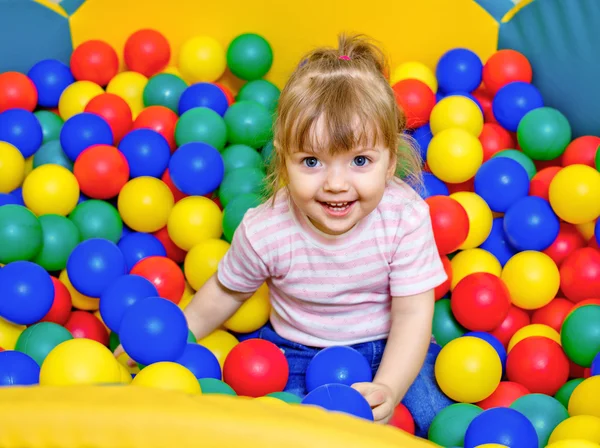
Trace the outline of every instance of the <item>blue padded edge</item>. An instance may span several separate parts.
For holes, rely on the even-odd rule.
[[[496,21],[500,22],[506,13],[512,9],[516,5],[510,0],[473,0],[478,4],[490,14]]]
[[[86,0],[62,0],[60,4],[60,5],[65,11],[69,16],[73,15]]]

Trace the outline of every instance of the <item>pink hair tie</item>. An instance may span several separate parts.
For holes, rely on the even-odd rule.
[[[337,59],[348,61],[349,61],[352,59],[348,56],[346,55],[342,55]]]

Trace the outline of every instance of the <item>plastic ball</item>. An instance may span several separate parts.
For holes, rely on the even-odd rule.
[[[548,440],[552,432],[558,424],[565,420],[570,416],[567,410],[559,401],[552,397],[542,394],[535,393],[517,399],[510,407],[518,411],[526,417],[532,422],[538,436],[538,446],[541,448],[547,446]]]
[[[180,48],[178,60],[178,67],[185,79],[191,84],[199,82],[212,82],[218,79],[225,71],[227,65],[225,48],[218,41],[211,37],[207,36],[196,36],[185,41]]]
[[[19,108],[31,111],[35,110],[38,102],[38,94],[36,86],[29,77],[22,73],[14,71],[0,73],[0,113],[6,110],[14,108]]]
[[[480,141],[475,137],[462,129],[456,128],[451,128],[440,132],[433,137],[429,145],[427,155],[427,163],[433,174],[440,179],[446,182],[455,183],[465,182],[470,179],[476,174],[482,163],[483,159],[483,153]]]
[[[420,154],[422,160],[426,161],[427,159],[428,148],[431,141],[433,137],[429,123],[426,124],[415,129],[412,133],[412,137],[417,144]]]
[[[525,154],[521,151],[514,149],[506,149],[508,150],[503,150],[496,153],[492,156],[493,158],[500,157],[505,157],[510,158],[520,163],[527,172],[529,176],[530,180],[534,177],[537,172],[536,166],[531,158]]]
[[[118,246],[125,258],[128,271],[130,271],[137,262],[149,256],[157,256],[166,257],[166,249],[158,238],[151,234],[137,232],[133,232],[123,237],[118,243]]]
[[[60,131],[65,121],[56,113],[45,110],[39,110],[33,113],[39,122],[42,129],[43,139],[43,144],[47,143],[54,140],[58,140],[60,135]],[[39,150],[35,153],[39,152]]]
[[[38,167],[32,171],[23,184],[23,199],[28,208],[38,215],[49,214],[56,214],[64,216],[72,212],[77,204],[80,192],[79,185],[75,176],[67,169],[62,166],[49,164]]]
[[[61,129],[60,140],[63,150],[68,157],[74,162],[83,150],[91,146],[100,144],[113,145],[113,136],[112,131],[108,123],[101,117],[95,114],[86,112],[75,115],[67,120]]]
[[[64,327],[55,323],[49,322],[40,322],[29,327],[20,335],[14,350],[27,354],[40,366],[48,355],[56,346],[65,341],[73,339],[72,334]]]
[[[227,357],[231,350],[238,344],[238,339],[230,333],[221,329],[217,329],[207,336],[197,341],[201,345],[209,349],[217,358],[222,368]]]
[[[180,96],[177,109],[180,115],[184,114],[188,111],[195,108],[207,108],[213,111],[222,117],[229,106],[226,95],[215,83],[201,82],[192,85],[184,89]]]
[[[477,138],[480,134],[483,128],[483,115],[477,104],[472,100],[464,96],[457,95],[445,97],[434,106],[431,112],[430,122],[431,130],[434,136],[442,131],[454,128],[462,129],[471,135]]]
[[[519,200],[527,196],[529,191],[529,178],[525,169],[517,162],[511,159],[503,157],[491,159],[483,163],[475,175],[474,184],[475,193],[485,200],[492,211],[504,213],[514,204]]]
[[[474,248],[461,251],[454,256],[451,261],[452,273],[451,290],[453,290],[462,279],[471,274],[484,272],[499,277],[502,271],[502,268],[498,260],[490,253],[480,248]]]
[[[170,176],[174,184],[179,190],[188,195],[203,196],[216,190],[222,182],[224,175],[224,166],[222,157],[218,150],[208,144],[200,142],[193,142],[182,145],[172,156],[168,166]]]
[[[587,247],[577,249],[567,256],[560,268],[560,286],[562,291],[569,300],[576,302],[586,299],[600,296],[600,251]]]
[[[52,305],[49,311],[39,322],[51,322],[63,326],[67,321],[71,313],[72,307],[72,303],[71,296],[68,289],[66,287],[60,280],[54,277],[51,277],[54,287],[54,297]]]
[[[0,386],[30,386],[39,384],[40,371],[40,367],[32,357],[27,354],[20,351],[5,350],[0,353]]]
[[[594,136],[583,136],[576,138],[568,144],[561,158],[562,166],[567,166],[577,164],[582,164],[587,165],[593,168],[597,168],[596,160],[599,146],[600,146],[600,137]]]
[[[560,334],[561,343],[566,354],[570,360],[583,367],[590,367],[595,356],[600,350],[600,317],[600,306],[596,305],[587,305],[573,310],[565,319]]]
[[[302,400],[302,404],[316,406],[320,407],[329,411],[346,413],[366,420],[373,421],[373,413],[369,404],[363,396],[356,390],[349,386],[342,384],[326,384],[318,387],[305,396]]]
[[[74,338],[84,338],[94,340],[105,346],[109,346],[109,337],[108,330],[96,312],[92,313],[82,310],[75,310],[70,315],[68,320],[65,324],[65,328],[70,331]]]
[[[519,124],[528,112],[544,106],[542,95],[536,87],[526,82],[516,81],[507,84],[500,88],[493,99],[493,112],[496,119],[504,128],[512,132],[517,132]]]
[[[444,53],[437,63],[436,70],[436,76],[438,80],[440,90],[447,93],[458,92],[472,92],[480,85],[482,78],[482,73],[483,65],[477,54],[470,50],[462,48],[455,48]]]
[[[175,262],[168,258],[159,256],[150,256],[141,260],[131,269],[130,274],[139,275],[151,281],[157,289],[159,296],[164,298],[176,304],[180,301],[185,288],[185,280],[184,275],[181,269]]]
[[[481,133],[478,137],[482,145],[484,156],[484,162],[490,159],[495,154],[504,150],[516,147],[516,141],[508,131],[495,123],[485,122]]]
[[[190,285],[194,290],[199,290],[208,279],[217,272],[218,265],[231,246],[217,237],[212,237],[200,241],[191,247],[185,258],[184,267],[184,271],[186,278]]]
[[[133,124],[133,129],[151,129],[162,135],[167,141],[172,151],[174,151],[176,147],[175,136],[175,131],[178,120],[177,114],[169,108],[162,106],[150,106],[146,108],[138,115]]]
[[[211,200],[202,196],[190,196],[182,199],[175,204],[168,219],[167,226],[170,237],[175,244],[183,250],[188,251],[197,244],[205,240],[212,238],[219,238],[222,233],[222,213],[218,206]]]
[[[503,49],[496,52],[488,59],[483,68],[482,75],[483,82],[487,90],[493,95],[502,87],[509,83],[518,81],[528,83],[532,82],[533,71],[530,63],[526,57],[521,53],[515,50],[509,49]]]
[[[62,342],[49,352],[40,369],[40,385],[54,386],[85,385],[118,383],[120,378],[120,370],[116,359],[108,348],[96,341],[84,338],[78,338]]]
[[[474,337],[462,337],[453,340],[443,347],[436,360],[435,367],[435,374],[437,382],[444,394],[456,401],[471,403],[481,401],[490,395],[496,388],[501,380],[502,368],[501,362],[494,348],[484,340]]]
[[[490,233],[484,242],[478,248],[485,250],[494,256],[498,261],[502,267],[518,252],[509,242],[504,229],[504,218],[500,217],[493,219],[492,228]]]
[[[97,96],[103,94],[104,90],[96,83],[89,81],[76,81],[67,87],[63,92],[60,98],[58,108],[60,116],[65,121],[74,116],[83,112],[90,101]]]
[[[391,418],[388,422],[388,424],[404,431],[411,435],[415,435],[415,423],[413,418],[410,412],[403,403],[399,403],[395,408]]]
[[[116,208],[108,202],[100,200],[89,199],[78,204],[68,218],[76,225],[80,232],[82,241],[92,238],[102,238],[117,243],[121,237],[123,228],[123,223]]]
[[[40,222],[32,212],[23,206],[14,204],[0,206],[0,238],[2,241],[0,248],[0,263],[5,264],[21,260],[32,260],[39,252],[42,247],[43,241],[43,234]]]
[[[535,429],[532,423],[521,413],[511,408],[500,407],[487,410],[475,417],[467,429],[465,436],[465,448],[475,448],[486,443],[496,443],[516,448],[529,448],[538,446],[538,437]]]
[[[129,179],[130,173],[130,166],[125,155],[114,147],[107,145],[95,145],[83,151],[77,158],[74,163],[73,172],[78,181],[82,193],[91,198],[98,199],[109,199],[117,196],[120,191]]]
[[[95,114],[103,118],[110,127],[112,132],[114,143],[118,144],[121,140],[130,130],[133,124],[133,119],[131,110],[129,104],[121,97],[111,93],[103,93],[90,100],[84,108],[84,112]]]
[[[39,251],[32,260],[49,271],[59,271],[65,268],[69,256],[81,240],[80,232],[74,223],[66,217],[52,214],[47,214],[39,217],[39,222],[42,232],[42,243]]]
[[[126,225],[132,229],[139,232],[154,232],[164,227],[167,223],[168,218],[174,203],[173,195],[165,183],[158,179],[151,177],[143,176],[128,181],[121,190],[118,197],[118,209],[121,216]]]
[[[228,139],[231,144],[244,144],[257,149],[265,145],[272,137],[272,115],[265,107],[260,104],[253,101],[238,101],[229,107],[223,118],[227,127]]]
[[[280,90],[276,85],[269,81],[264,79],[255,79],[257,80],[250,81],[243,85],[236,97],[236,101],[254,101],[262,105],[272,113],[275,113],[280,95]]]
[[[125,63],[130,70],[140,73],[147,77],[153,76],[165,68],[169,63],[171,52],[169,43],[165,36],[158,31],[153,29],[142,29],[135,32],[128,37],[125,43],[123,56]]]
[[[575,388],[584,381],[584,378],[576,378],[570,380],[562,386],[554,396],[565,408],[568,408],[572,394]],[[594,414],[592,413],[584,412],[583,415],[588,414]],[[586,399],[585,401],[589,403]]]
[[[562,155],[569,144],[571,140],[571,127],[566,117],[559,111],[553,108],[547,107],[540,107],[527,113],[519,123],[517,134],[519,144],[525,154],[526,154],[534,160],[552,160]]]
[[[463,446],[465,433],[468,427],[474,418],[483,412],[481,408],[473,404],[461,403],[456,403],[446,407],[439,412],[434,418],[428,430],[428,439],[433,442],[441,446]]]
[[[526,339],[533,337],[543,337],[553,341],[559,344],[561,343],[561,339],[559,333],[551,327],[543,324],[528,324],[516,331],[510,339],[507,349],[509,353],[517,344]]]
[[[223,381],[212,378],[202,378],[198,380],[200,384],[202,391],[202,395],[212,394],[227,395],[234,396],[238,396],[233,389]]]
[[[600,428],[600,418],[590,415],[578,415],[569,417],[558,424],[550,436],[547,446],[553,448],[559,447],[562,448],[597,448],[598,432]]]
[[[449,197],[459,202],[463,207],[467,213],[469,221],[469,231],[466,239],[458,249],[464,249],[475,248],[485,241],[491,232],[493,217],[492,212],[486,202],[480,196],[475,193],[469,192],[458,192],[450,195]]]
[[[24,177],[25,160],[21,152],[12,144],[5,142],[0,142],[0,193],[9,193],[21,185]]]
[[[487,398],[477,403],[483,410],[499,407],[508,407],[516,400],[521,397],[530,393],[530,391],[524,386],[518,383],[510,381],[501,381],[495,391]]]
[[[565,221],[574,224],[582,224],[596,219],[600,214],[600,174],[597,170],[585,165],[571,165],[564,168],[557,173],[550,184],[549,193],[549,201],[556,214]]]
[[[432,333],[437,343],[442,347],[446,345],[451,341],[463,335],[468,331],[458,323],[452,312],[451,307],[450,299],[443,298],[436,301],[434,307],[434,313],[432,325]]]
[[[257,34],[249,33],[238,35],[238,36],[232,40],[227,49],[227,64],[232,73],[239,78],[248,81],[255,80],[261,78],[267,74],[271,67],[273,62],[273,52],[270,45],[266,39]]]
[[[68,276],[68,271],[65,269],[60,272],[59,277],[60,282],[64,285],[66,289],[67,289],[71,299],[73,309],[96,311],[99,307],[99,300],[100,299],[86,296],[77,291],[72,285]]]
[[[223,326],[227,329],[234,332],[246,334],[256,331],[263,327],[269,320],[271,308],[268,286],[264,282],[250,298],[246,300],[238,310],[228,319],[224,322]]]
[[[255,194],[249,193],[251,194],[242,194],[231,200],[223,211],[222,228],[223,226],[223,235],[226,241],[232,242],[235,231],[241,222],[246,212],[250,209],[259,206],[262,202],[261,197]]]
[[[106,86],[113,77],[118,73],[119,65],[119,60],[116,51],[106,42],[99,40],[88,40],[77,46],[72,53],[70,63],[70,67],[74,77],[79,81],[90,81],[102,86]]]
[[[176,362],[191,371],[197,379],[208,378],[213,378],[219,380],[222,378],[221,369],[220,365],[215,355],[207,348],[198,344],[194,341],[193,343],[188,343],[181,357]]]
[[[408,128],[413,129],[424,125],[428,123],[430,118],[431,112],[436,103],[435,95],[429,87],[421,81],[414,79],[404,79],[393,85],[393,89],[396,100],[399,106],[404,113],[406,118],[406,124]]]
[[[143,98],[143,93],[149,78],[137,72],[131,71],[125,71],[114,76],[106,88],[106,93],[114,94],[125,100],[129,106],[134,120],[135,120],[144,107]]]
[[[148,129],[136,129],[125,135],[119,144],[118,149],[125,157],[128,163],[131,178],[146,176],[160,178],[168,166],[171,153],[169,145],[167,141],[162,135],[155,131]]]
[[[178,112],[178,105],[182,94],[187,89],[187,85],[183,79],[175,75],[167,73],[161,73],[150,78],[144,89],[143,98],[145,107],[152,106],[161,106],[166,107],[174,112]]]
[[[549,201],[549,187],[551,182],[554,177],[562,168],[560,167],[548,167],[543,169],[538,172],[531,178],[529,195],[533,196],[537,196]]]
[[[401,64],[395,68],[392,72],[390,80],[391,80],[391,85],[397,84],[396,83],[405,79],[417,79],[428,85],[433,92],[436,93],[438,89],[438,82],[434,73],[428,66],[419,61],[410,61]]]
[[[568,401],[568,411],[570,416],[587,415],[595,416],[600,418],[600,408],[597,401],[590,397],[597,397],[600,390],[600,376],[595,375],[583,380],[576,384]]]
[[[359,352],[351,347],[339,346],[333,346],[322,349],[318,352],[309,363],[306,372],[306,388],[309,393],[318,387],[329,384],[343,384],[351,387],[353,383],[367,382],[372,382],[372,377],[371,366],[365,357]]]
[[[64,152],[62,148],[59,140],[53,140],[43,144],[33,157],[33,161],[32,168],[34,169],[47,164],[61,165],[70,171],[73,171],[73,163]]]
[[[573,303],[566,299],[560,298],[555,298],[546,305],[534,311],[531,317],[532,324],[539,324],[546,325],[554,329],[555,331],[560,332],[563,323],[566,317],[574,307]]]
[[[202,143],[207,144],[219,150],[223,149],[227,141],[227,128],[223,117],[213,110],[206,107],[196,107],[189,110],[182,115],[177,123],[175,131],[175,140],[180,147],[188,143]]]
[[[0,141],[8,143],[14,146],[20,151],[24,158],[30,158],[40,147],[43,140],[43,135],[41,126],[37,118],[32,112],[22,109],[15,108],[6,110],[0,114]]]
[[[240,168],[232,170],[224,175],[218,190],[218,197],[223,207],[227,207],[230,202],[235,198],[243,194],[262,194],[266,176],[263,170],[255,168],[248,167],[246,168]]]
[[[544,199],[534,196],[527,196],[518,200],[508,208],[505,214],[503,224],[505,233],[510,244],[519,251],[530,250],[541,251],[548,248],[555,240],[559,234],[560,224],[558,217],[554,213],[549,203]]]

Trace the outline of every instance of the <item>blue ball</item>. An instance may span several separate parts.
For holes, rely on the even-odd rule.
[[[0,206],[5,205],[10,205],[14,204],[17,205],[21,205],[18,198],[15,196],[9,193],[0,193]]]
[[[461,48],[455,48],[445,53],[439,60],[436,69],[436,76],[438,81],[439,89],[445,93],[464,92],[470,93],[478,88],[482,80],[482,76],[483,64],[478,55],[469,49]]]
[[[135,264],[144,258],[152,256],[166,256],[166,250],[164,246],[157,237],[151,234],[138,232],[131,232],[132,231],[122,237],[118,243],[118,247],[124,255],[128,271],[132,269]]]
[[[54,108],[58,107],[60,97],[65,89],[70,85],[76,81],[69,67],[61,61],[54,59],[46,59],[36,63],[29,71],[27,75],[33,82],[36,87],[38,94],[38,102],[39,106],[47,108]]]
[[[93,145],[102,144],[113,145],[113,135],[109,124],[100,116],[92,113],[84,112],[75,115],[66,120],[60,132],[60,142],[63,150],[70,160],[74,162],[82,151]]]
[[[498,338],[494,336],[489,333],[480,331],[474,331],[463,334],[463,336],[471,336],[476,337],[483,340],[487,342],[494,348],[498,355],[502,364],[503,374],[504,376],[506,365],[507,353],[505,348]]]
[[[344,346],[333,346],[322,349],[313,357],[308,366],[306,372],[306,387],[308,392],[326,384],[342,384],[350,386],[355,383],[372,381],[372,370],[369,362],[360,352],[350,347]]]
[[[597,244],[600,245],[600,219],[597,219],[595,223],[594,232],[594,236]]]
[[[158,297],[151,297],[138,301],[126,310],[122,319],[119,334],[120,341],[123,348],[133,360],[143,365],[147,365],[157,362],[167,361],[176,362],[183,354],[187,345],[188,331],[187,322],[182,310],[174,303],[166,299]]]
[[[190,195],[203,196],[216,190],[222,182],[224,174],[224,161],[219,151],[209,144],[201,142],[191,142],[183,145],[173,154],[169,163],[169,173],[172,181],[176,188],[185,194]]]
[[[54,164],[63,166],[72,172],[73,170],[73,163],[64,152],[61,146],[60,141],[56,140],[52,140],[43,144],[35,154],[33,160],[33,169],[46,164]]]
[[[7,350],[0,353],[0,386],[29,386],[39,384],[40,367],[35,360],[28,355],[19,351]]]
[[[489,206],[492,211],[504,213],[512,205],[518,200],[527,196],[529,192],[529,187],[530,183],[528,174],[521,164],[514,160],[506,157],[498,157],[489,159],[481,165],[474,178],[474,190]]]
[[[195,377],[199,379],[206,378],[213,378],[219,380],[222,378],[221,368],[217,357],[207,348],[196,343],[187,343],[183,353],[176,362],[185,367],[193,373]]]
[[[130,178],[145,176],[160,178],[167,168],[171,154],[169,144],[163,136],[154,130],[148,129],[136,129],[125,135],[119,143],[118,148],[124,155],[128,162],[130,169]]]
[[[431,196],[442,195],[447,196],[450,194],[448,188],[444,182],[439,179],[431,173],[423,172],[423,178],[424,184],[422,189],[419,193],[422,198],[425,199]]]
[[[226,95],[219,87],[212,83],[204,82],[200,82],[187,87],[180,97],[178,108],[180,116],[189,110],[198,107],[206,107],[223,116],[229,107]]]
[[[600,351],[593,359],[591,366],[591,376],[593,376],[600,375]]]
[[[17,198],[19,206],[20,205],[25,206],[24,199],[23,201],[23,196],[22,187],[19,187],[9,193],[16,198]]]
[[[158,292],[154,284],[143,276],[134,275],[124,275],[118,278],[104,290],[100,297],[99,305],[99,310],[104,323],[108,326],[111,331],[118,334],[123,316],[127,309],[138,301],[150,297],[154,297],[158,296]]]
[[[373,413],[369,404],[363,396],[356,390],[349,386],[341,384],[327,384],[319,387],[308,393],[301,402],[304,405],[313,405],[318,406],[330,411],[341,412],[372,421],[374,420]]]
[[[558,235],[560,228],[560,221],[554,212],[549,202],[542,198],[535,196],[527,196],[514,203],[505,213],[503,225],[506,236],[510,244],[519,251],[529,250],[542,251],[550,246],[554,241]]]
[[[530,111],[544,106],[542,95],[536,87],[529,83],[518,81],[506,84],[498,90],[492,101],[492,109],[494,116],[500,125],[511,132],[516,132],[521,119]]]
[[[504,217],[498,217],[493,219],[492,227],[490,233],[484,242],[479,247],[489,252],[496,257],[503,267],[513,255],[520,252],[510,244],[504,230]]]
[[[414,130],[412,136],[417,142],[422,160],[427,160],[427,152],[429,144],[432,140],[433,136],[429,123],[428,123]]]
[[[43,140],[43,133],[41,125],[37,118],[33,113],[23,109],[13,108],[0,113],[0,141],[8,142],[14,146],[20,151],[24,158],[28,158],[35,154],[42,144]]]
[[[532,423],[522,414],[514,409],[502,407],[497,407],[486,410],[474,418],[469,425],[465,434],[464,445],[465,448],[473,448],[488,443],[494,443],[511,447],[512,448],[530,448],[538,446],[538,437],[535,429]]]
[[[128,272],[124,256],[116,244],[109,240],[100,238],[92,238],[82,242],[77,245],[70,255],[67,261],[67,271],[69,274],[69,278],[74,288],[81,293],[87,296],[99,298],[105,290],[120,277]]]
[[[254,339],[259,338],[260,333],[260,329],[249,333],[241,333],[231,332],[236,338],[239,342],[242,342],[249,339]]]
[[[54,285],[49,274],[39,265],[29,261],[15,261],[4,266],[0,271],[0,316],[9,321],[21,325],[30,325],[42,319],[48,312],[52,306],[54,299]]]

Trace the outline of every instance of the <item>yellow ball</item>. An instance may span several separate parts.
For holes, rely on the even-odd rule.
[[[189,282],[186,281],[185,286],[184,293],[183,291],[182,297],[178,305],[183,311],[188,306],[192,299],[195,293],[195,290],[190,286]]]
[[[80,190],[78,182],[73,173],[63,166],[52,164],[46,164],[35,169],[28,175],[23,184],[23,199],[27,207],[38,216],[46,214],[54,214],[65,216],[69,214],[76,206],[78,202],[80,194]]]
[[[54,386],[103,384],[110,383],[119,383],[121,379],[121,372],[118,362],[109,349],[97,341],[84,338],[76,338],[60,343],[48,354],[41,366],[40,375],[40,385]]]
[[[559,270],[552,258],[542,252],[534,251],[523,251],[512,256],[505,265],[501,277],[510,291],[511,301],[515,306],[529,310],[538,309],[548,304],[556,295],[560,286],[560,275]]]
[[[185,276],[191,287],[197,291],[211,276],[217,272],[218,265],[220,261],[225,255],[229,249],[230,244],[225,241],[218,239],[212,238],[203,241],[195,245],[186,255],[184,263],[184,270]]]
[[[106,91],[108,93],[114,94],[122,98],[129,105],[134,120],[144,108],[143,95],[145,87],[149,79],[140,73],[131,71],[127,71],[118,74],[111,80],[107,86]]]
[[[402,80],[407,79],[416,79],[428,85],[435,94],[438,88],[438,84],[437,79],[433,71],[423,63],[415,61],[410,61],[402,64],[395,68],[392,72],[390,82],[393,85]]]
[[[59,275],[59,279],[64,285],[70,293],[72,303],[74,307],[80,310],[95,311],[99,309],[99,298],[95,298],[87,296],[81,293],[75,289],[69,279],[67,270],[63,269]]]
[[[25,159],[19,150],[11,144],[7,142],[0,141],[0,193],[9,193],[19,187],[23,181],[25,170]]]
[[[65,121],[75,115],[84,112],[86,106],[93,98],[105,92],[99,85],[93,82],[83,80],[85,81],[77,81],[67,87],[62,93],[59,100],[58,108],[61,118]]]
[[[24,325],[18,325],[0,318],[0,347],[6,350],[14,350],[16,343],[19,338],[21,334],[27,327]]]
[[[509,448],[504,445],[493,443],[489,443],[487,444],[479,445],[475,448]]]
[[[211,37],[207,36],[196,36],[184,42],[180,49],[178,61],[178,67],[185,80],[191,84],[201,82],[211,82],[215,81],[222,76],[226,68],[226,53],[225,49],[218,41]]]
[[[580,439],[570,439],[566,440],[562,440],[546,445],[546,448],[600,448],[600,445],[596,443]]]
[[[222,223],[223,215],[217,204],[212,200],[202,196],[188,196],[178,201],[174,206],[168,218],[167,227],[169,236],[176,245],[185,251],[189,251],[192,247],[205,240],[213,238],[220,238],[223,232]]]
[[[451,183],[461,183],[473,178],[482,164],[483,160],[483,150],[482,145],[479,139],[461,128],[450,128],[442,131],[435,135],[430,141],[427,152],[427,163],[432,173],[441,180]]]
[[[470,336],[466,336],[452,340],[442,348],[436,360],[435,367],[435,377],[440,388],[447,396],[456,401],[466,403],[473,403],[483,400],[492,394],[499,384],[502,376],[502,365],[497,353],[491,345],[482,339]]]
[[[119,362],[117,362],[118,366],[119,366],[120,376],[120,382],[124,384],[130,384],[132,381],[132,377],[126,366]]]
[[[165,68],[161,73],[168,74],[172,74],[179,77],[181,79],[185,82],[181,73],[177,66],[169,66]]]
[[[493,221],[493,217],[492,212],[485,200],[475,193],[471,192],[457,192],[448,196],[459,202],[463,207],[467,214],[469,222],[469,229],[467,237],[459,249],[466,249],[475,248],[481,245],[487,238],[491,232]]]
[[[454,128],[460,128],[466,131],[477,139],[483,130],[484,119],[480,108],[474,101],[467,97],[460,95],[455,95],[446,97],[439,101],[432,110],[430,118],[430,125],[432,134],[435,135],[447,129]]]
[[[172,193],[168,186],[161,180],[153,177],[141,176],[130,180],[124,185],[119,194],[118,199],[118,210],[124,223],[134,231],[150,233],[157,231],[165,227],[174,204],[174,198]]]
[[[555,213],[562,219],[567,222],[574,224],[582,224],[596,219],[600,214],[600,173],[595,169],[586,165],[578,164],[574,164],[563,168],[555,175],[550,184],[549,189],[549,201]]]
[[[530,337],[545,337],[550,339],[556,342],[561,346],[561,341],[560,334],[553,328],[547,325],[541,324],[530,324],[519,329],[511,338],[508,345],[507,350],[509,353],[513,347],[523,340]]]
[[[547,444],[551,444],[560,441],[573,439],[582,440],[595,443],[600,443],[600,418],[594,416],[582,415],[571,416],[557,425],[551,434]],[[597,397],[592,398],[597,399]]]
[[[458,282],[468,275],[479,272],[486,272],[494,275],[500,277],[502,270],[502,266],[495,256],[486,250],[479,248],[474,248],[458,252],[451,260],[452,273],[451,290],[458,284]]]
[[[25,159],[24,172],[24,178],[26,177],[32,172],[33,168],[33,156],[29,157],[30,158]]]
[[[600,397],[600,376],[596,375],[588,378],[583,381],[574,389],[568,403],[568,411],[570,416],[583,415],[590,415],[600,418],[600,400],[597,398]]]
[[[271,308],[269,296],[269,291],[267,285],[263,284],[236,312],[233,316],[223,324],[228,330],[239,333],[250,333],[257,330],[266,324],[269,319]]]
[[[238,344],[238,340],[230,333],[221,329],[217,329],[207,336],[197,341],[201,345],[209,349],[217,358],[222,368],[225,360],[230,351]]]
[[[595,226],[596,220],[595,220],[584,223],[575,225],[576,228],[586,241],[588,241],[594,236],[595,232]]]
[[[131,382],[132,385],[181,392],[188,394],[197,394],[201,393],[201,388],[198,380],[193,373],[182,365],[172,362],[157,362],[146,367],[139,372]]]

